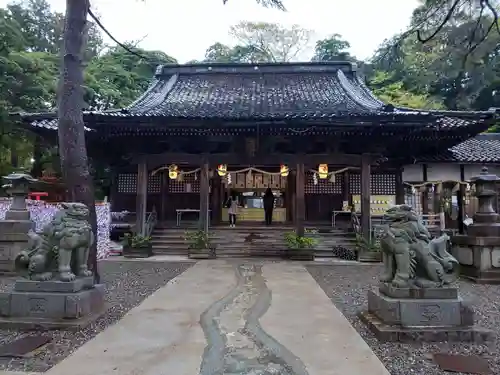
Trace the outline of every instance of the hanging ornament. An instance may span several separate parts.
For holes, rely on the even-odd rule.
[[[225,164],[220,164],[219,166],[218,164],[217,171],[219,176],[224,177],[226,175],[227,171],[227,165]]]
[[[320,164],[318,167],[318,174],[320,179],[326,179],[328,176],[328,165],[326,164]]]
[[[412,186],[411,189],[411,194],[414,195],[415,195],[417,191],[416,190],[414,186]]]
[[[331,183],[335,184],[336,180],[335,175],[335,173],[332,173],[330,177],[330,180],[329,180]]]
[[[174,164],[173,164],[168,167],[169,173],[169,178],[175,180],[173,179],[177,179],[178,175],[178,166]]]
[[[231,174],[229,172],[227,175],[227,183],[229,186],[232,182]]]
[[[466,191],[468,191],[468,193],[471,189],[471,187],[469,183],[467,183],[466,186]]]
[[[318,183],[318,177],[316,172],[314,172],[313,177],[313,181],[314,185],[317,185]]]
[[[280,167],[280,175],[283,177],[287,177],[289,174],[289,169],[287,165],[282,164]]]
[[[178,181],[180,181],[180,182],[184,181],[184,173],[181,171],[179,171],[178,177]]]
[[[434,192],[435,188],[434,189],[434,185],[433,183],[430,187],[429,191],[432,193]]]
[[[196,171],[194,174],[194,180],[197,181],[198,179]]]

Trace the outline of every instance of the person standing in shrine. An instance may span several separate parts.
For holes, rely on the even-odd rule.
[[[226,204],[227,204],[229,220],[230,227],[235,227],[236,223],[236,217],[238,209],[238,199],[235,193],[231,191],[231,193]]]
[[[275,198],[270,188],[267,188],[265,194],[263,198],[263,202],[265,217],[265,222],[268,226],[272,224],[272,218],[275,200]]]

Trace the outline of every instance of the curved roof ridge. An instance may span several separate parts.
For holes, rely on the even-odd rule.
[[[124,109],[127,111],[138,113],[144,113],[153,110],[163,102],[174,86],[178,79],[178,75],[174,74],[168,79],[161,79],[155,78],[155,83],[150,86],[143,95],[134,102]]]
[[[386,105],[386,104],[374,95],[374,93],[369,89],[364,80],[362,80],[360,76],[356,73],[354,76],[356,82],[361,89],[366,95],[367,96],[374,101],[379,103],[381,107]]]
[[[379,104],[377,101],[373,100],[362,93],[360,91],[345,75],[341,70],[337,70],[337,77],[341,86],[345,91],[345,92],[350,98],[361,106],[369,110],[380,110],[383,105]]]

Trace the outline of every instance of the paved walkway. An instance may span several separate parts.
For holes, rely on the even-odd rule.
[[[302,265],[295,263],[248,262],[242,265],[235,260],[214,260],[200,262],[159,290],[130,312],[120,321],[100,334],[58,365],[44,374],[51,375],[86,375],[90,374],[109,375],[323,375],[388,375],[389,373],[363,340],[334,306]]]

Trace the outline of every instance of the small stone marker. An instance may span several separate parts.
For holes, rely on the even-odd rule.
[[[28,355],[28,354],[45,345],[51,341],[50,337],[39,335],[34,336],[26,336],[8,343],[0,345],[0,357],[24,357]]]
[[[442,370],[450,372],[463,373],[482,375],[489,375],[493,374],[486,359],[473,355],[464,355],[441,353],[437,353],[433,355],[434,360],[440,368]]]

